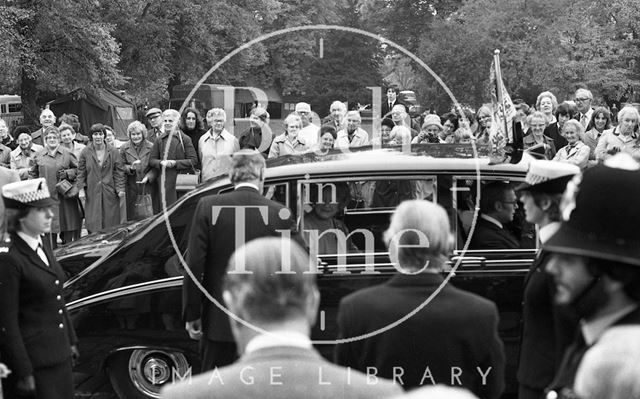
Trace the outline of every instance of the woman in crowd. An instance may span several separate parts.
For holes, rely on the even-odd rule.
[[[590,149],[589,166],[592,166],[596,164],[595,150],[598,142],[604,131],[610,129],[612,125],[612,119],[610,111],[607,108],[599,107],[595,109],[586,131],[582,134],[581,139]]]
[[[544,91],[538,95],[536,103],[536,109],[541,112],[542,112],[545,117],[545,126],[551,123],[556,122],[556,119],[554,115],[557,108],[558,104],[557,100],[554,94],[549,91]]]
[[[445,137],[452,136],[455,131],[459,129],[459,122],[458,117],[453,111],[448,113],[444,114],[441,118],[443,129],[443,136]]]
[[[111,127],[107,125],[103,125],[105,130],[105,143],[110,146],[111,146],[117,149],[121,147],[123,143],[122,141],[116,139],[115,131]]]
[[[9,241],[4,243],[5,247],[0,253],[0,325],[0,351],[3,361],[11,371],[8,379],[3,381],[2,388],[6,398],[67,399],[74,397],[72,361],[78,358],[77,339],[62,297],[65,273],[58,263],[47,240],[42,240],[42,235],[50,233],[53,214],[57,204],[49,194],[47,181],[41,178],[6,184],[2,188],[2,196],[6,210]]]
[[[411,143],[414,144],[441,143],[449,143],[453,142],[453,134],[446,134],[440,121],[440,117],[434,114],[428,114],[425,118],[418,135],[413,139]],[[447,132],[452,132],[449,128]]]
[[[568,144],[566,138],[562,136],[564,122],[574,118],[574,116],[578,114],[577,108],[569,102],[564,102],[557,106],[555,113],[556,121],[549,124],[544,131],[544,135],[554,140],[557,149],[565,146]]]
[[[57,248],[57,234],[60,233],[62,242],[66,243],[79,238],[79,234],[82,224],[82,217],[78,203],[77,197],[68,198],[64,196],[69,194],[70,184],[65,188],[56,189],[56,185],[66,179],[71,185],[75,184],[78,164],[76,156],[60,145],[60,133],[57,127],[52,126],[44,129],[43,135],[44,143],[44,148],[37,153],[34,158],[34,163],[29,173],[30,178],[45,178],[50,195],[54,200],[58,201],[58,205],[51,208],[53,214],[50,232],[47,236],[52,248]],[[59,190],[69,190],[63,193]]]
[[[412,136],[412,132],[406,127],[401,125],[397,125],[393,127],[390,133],[391,139],[388,144],[392,146],[409,145],[411,144]]]
[[[381,121],[380,132],[380,137],[374,137],[371,142],[371,143],[374,148],[383,146],[388,145],[392,138],[391,136],[391,132],[395,125],[391,119],[386,118]]]
[[[530,117],[530,124],[531,134],[523,138],[524,150],[530,149],[530,152],[538,154],[549,160],[553,159],[556,153],[556,149],[554,140],[544,135],[544,131],[547,117],[540,111],[535,111]]]
[[[581,141],[580,138],[584,132],[581,123],[574,119],[566,121],[563,125],[563,134],[566,139],[568,144],[560,149],[552,160],[563,162],[570,163],[578,166],[582,171],[587,168],[590,150],[588,146]]]
[[[322,155],[326,154],[333,149],[337,136],[336,128],[331,125],[323,125],[320,129],[320,138],[318,142],[312,147],[311,151]]]
[[[638,141],[638,135],[637,131],[640,115],[638,111],[634,106],[629,105],[622,108],[618,114],[618,118],[619,124],[615,128],[605,131],[600,138],[595,150],[596,160],[600,162],[619,152],[626,152],[632,155],[636,159],[640,158],[640,144]]]
[[[200,137],[206,132],[203,119],[198,110],[194,108],[189,107],[182,112],[179,126],[183,133],[190,137],[195,150],[196,154],[200,154],[198,147]],[[200,169],[200,160],[194,168]]]
[[[127,220],[134,220],[134,206],[138,195],[145,193],[153,196],[152,185],[155,179],[154,169],[149,166],[149,160],[153,144],[146,140],[146,128],[140,121],[135,121],[128,125],[127,132],[130,139],[120,149],[120,153],[126,179],[125,184],[125,189]]]
[[[59,127],[60,134],[61,146],[65,148],[69,151],[75,155],[78,160],[82,151],[86,146],[81,143],[76,141],[77,134],[72,126],[65,124],[61,124]]]
[[[491,110],[488,105],[482,105],[478,110],[475,118],[478,124],[478,127],[474,134],[475,139],[478,144],[490,144],[493,133],[492,135],[492,125],[493,119]]]
[[[121,158],[117,149],[105,143],[106,132],[103,124],[93,124],[90,129],[91,141],[81,153],[78,165],[78,182],[79,196],[81,200],[86,199],[85,210],[85,227],[91,233],[119,224],[121,219],[120,212],[120,199],[125,196],[124,176]]]
[[[527,135],[530,134],[528,122],[528,117],[531,112],[530,106],[522,100],[516,103],[516,100],[514,100],[514,105],[516,110],[516,114],[515,121],[521,123],[523,132]]]
[[[307,145],[298,138],[298,133],[302,127],[302,121],[299,115],[291,113],[285,118],[284,123],[285,132],[274,139],[271,145],[268,158],[272,158],[284,155],[303,153],[308,149]]]
[[[549,385],[560,365],[564,351],[571,342],[577,322],[577,316],[572,316],[568,309],[554,305],[553,295],[554,279],[544,271],[551,257],[549,253],[540,251],[525,278],[523,309],[523,327],[519,365],[516,376],[520,385],[518,399],[542,399],[544,389]],[[560,204],[565,187],[572,177],[580,172],[576,166],[549,161],[532,161],[524,183],[517,188],[524,209],[526,221],[537,226],[539,232],[538,237],[543,244],[560,228]]]

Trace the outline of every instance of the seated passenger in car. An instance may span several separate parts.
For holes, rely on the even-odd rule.
[[[478,250],[489,249],[517,249],[520,247],[519,242],[515,235],[504,226],[513,221],[514,215],[518,206],[517,197],[512,187],[507,183],[501,181],[497,181],[486,184],[481,190],[480,205],[480,215],[475,226],[469,248]]]
[[[313,245],[317,245],[317,254],[334,254],[359,251],[350,239],[339,239],[340,232],[346,236],[350,233],[345,224],[338,216],[344,210],[345,206],[350,200],[350,191],[348,185],[343,183],[326,183],[322,185],[321,196],[318,197],[318,184],[311,184],[309,197],[311,208],[308,212],[305,212],[303,222],[303,236],[310,251],[314,252]],[[344,248],[339,247],[341,242],[346,244]]]

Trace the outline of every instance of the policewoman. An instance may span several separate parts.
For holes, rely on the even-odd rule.
[[[6,214],[7,238],[0,246],[0,356],[12,373],[3,385],[5,397],[10,398],[30,397],[40,399],[73,399],[72,360],[78,357],[76,337],[68,315],[62,295],[64,272],[54,257],[47,239],[42,241],[42,236],[50,231],[53,214],[52,207],[57,206],[56,201],[51,198],[44,178],[9,183],[1,188]]]

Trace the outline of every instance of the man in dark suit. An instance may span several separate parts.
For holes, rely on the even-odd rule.
[[[391,119],[391,112],[394,106],[402,103],[398,101],[397,96],[399,92],[398,88],[394,86],[389,86],[386,91],[386,100],[382,102],[381,111],[381,118],[384,119],[386,118]]]
[[[561,212],[565,221],[558,230],[543,246],[543,250],[551,252],[552,256],[546,270],[553,277],[555,284],[554,300],[557,304],[570,307],[581,320],[572,344],[566,351],[558,372],[549,387],[552,397],[570,397],[577,370],[586,351],[600,340],[603,334],[613,326],[640,325],[640,235],[637,227],[640,222],[640,211],[637,206],[640,196],[640,185],[636,184],[640,176],[640,166],[629,154],[621,153],[609,159],[605,163],[586,170],[580,178],[576,177],[568,185],[563,198]]]
[[[291,398],[378,398],[394,396],[402,392],[400,387],[378,377],[373,382],[365,374],[337,366],[325,360],[313,347],[309,335],[317,316],[320,297],[314,273],[308,273],[311,260],[301,246],[287,238],[264,237],[252,241],[237,250],[230,258],[224,284],[224,300],[233,318],[231,328],[242,356],[236,363],[196,377],[189,381],[167,386],[160,396],[165,399],[244,398],[286,399]],[[234,273],[237,264],[241,264],[246,273]],[[288,273],[282,273],[286,267]]]
[[[242,150],[232,154],[230,178],[236,189],[230,193],[210,196],[200,199],[197,206],[190,231],[187,262],[193,274],[213,298],[220,304],[222,299],[221,292],[222,281],[229,257],[237,247],[252,239],[267,236],[276,236],[292,230],[294,226],[290,210],[276,202],[262,196],[265,170],[265,160],[258,152],[251,150]],[[208,298],[204,298],[203,294],[193,281],[191,276],[185,276],[183,288],[183,316],[187,323],[186,328],[192,338],[201,340],[202,370],[206,371],[215,367],[229,364],[236,359],[237,351],[232,337],[227,314]]]
[[[480,212],[470,244],[468,249],[475,249],[479,250],[490,249],[517,249],[520,247],[518,239],[505,227],[505,224],[510,223],[513,219],[517,206],[517,197],[512,187],[508,183],[498,181],[489,183],[482,187],[480,202]]]
[[[339,337],[350,341],[337,345],[335,358],[338,364],[364,371],[374,369],[379,376],[394,379],[408,389],[422,385],[443,384],[465,387],[481,398],[499,398],[504,388],[504,349],[497,330],[499,317],[495,304],[486,299],[444,283],[442,268],[451,251],[452,241],[447,213],[440,205],[421,200],[410,200],[400,204],[393,215],[389,229],[384,233],[392,261],[398,272],[387,283],[358,291],[342,299],[338,312]],[[363,340],[362,335],[374,333]]]

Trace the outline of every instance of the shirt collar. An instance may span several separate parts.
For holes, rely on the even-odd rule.
[[[541,243],[542,245],[557,232],[560,227],[560,222],[552,222],[539,229],[539,239]]]
[[[501,222],[500,222],[496,219],[490,216],[485,214],[481,214],[480,217],[487,221],[496,225],[501,229],[503,228],[503,226]]]
[[[249,187],[254,189],[259,192],[260,192],[259,187],[251,183],[244,182],[236,185],[235,185],[234,189],[237,189],[243,187]]]
[[[304,334],[295,331],[281,330],[277,330],[268,333],[259,335],[250,340],[247,344],[245,349],[245,353],[250,353],[261,349],[284,346],[296,347],[308,349],[312,348],[311,340]]]
[[[38,245],[42,246],[42,244],[41,235],[36,238],[33,237],[28,235],[21,231],[18,231],[17,234],[20,238],[24,240],[31,249],[35,251],[37,250]]]
[[[230,138],[227,136],[231,134],[226,131],[226,129],[223,129],[221,133],[219,135],[215,135],[212,129],[209,129],[208,133],[209,133],[207,138],[204,140],[206,141],[210,139],[214,140],[212,141],[216,141],[219,139],[227,140]]]
[[[634,303],[626,306],[614,312],[602,316],[590,321],[582,320],[580,328],[586,344],[589,346],[593,345],[603,335],[606,330],[627,314],[635,310],[638,306],[638,304]]]

